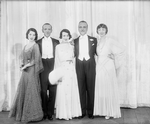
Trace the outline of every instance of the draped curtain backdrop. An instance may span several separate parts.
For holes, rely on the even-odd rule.
[[[139,106],[150,106],[150,2],[148,1],[99,1],[95,0],[87,1],[16,1],[7,1],[1,0],[1,6],[0,45],[0,111],[5,110],[9,110],[13,100],[17,87],[20,78],[21,72],[19,69],[19,56],[21,51],[23,47],[27,42],[26,37],[26,30],[32,27],[37,29],[39,37],[40,39],[43,35],[42,30],[42,26],[45,22],[49,22],[52,25],[53,29],[51,36],[57,39],[59,38],[59,34],[62,29],[66,28],[70,30],[74,39],[79,35],[78,30],[78,22],[82,20],[87,21],[88,25],[88,34],[92,36],[97,37],[96,28],[98,24],[103,23],[108,26],[108,35],[124,45],[127,51],[126,64],[126,71],[123,73],[118,82],[120,93],[120,102],[122,107],[126,107],[135,108]]]

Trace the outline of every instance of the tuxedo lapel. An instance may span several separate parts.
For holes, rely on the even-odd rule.
[[[79,55],[79,36],[76,41],[76,45],[77,55]]]
[[[53,47],[53,56],[55,56],[55,43],[53,38],[51,38]]]
[[[89,51],[90,52],[92,46],[92,42],[89,36],[88,35],[88,39]]]
[[[42,37],[40,41],[39,42],[39,46],[41,47],[39,47],[41,55],[42,55],[42,42],[43,38]]]

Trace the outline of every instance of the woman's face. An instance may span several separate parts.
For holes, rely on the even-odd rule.
[[[102,27],[98,29],[98,34],[102,37],[106,35],[106,28],[102,28]]]
[[[30,41],[34,41],[36,36],[35,33],[36,32],[30,31],[28,35],[28,40]]]
[[[69,34],[65,32],[62,32],[62,39],[64,42],[68,42],[69,40]]]

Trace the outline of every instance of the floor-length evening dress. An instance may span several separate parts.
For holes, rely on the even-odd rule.
[[[33,46],[26,50],[25,47],[23,50],[21,55],[22,61],[26,65],[29,61],[32,66],[29,67],[22,71],[22,74],[20,79],[15,97],[9,115],[9,117],[15,117],[16,121],[27,122],[34,121],[38,121],[42,119],[43,117],[43,113],[41,105],[40,89],[39,74],[42,71],[43,67],[41,59],[38,45],[35,43]]]
[[[109,38],[105,37],[105,41],[104,44],[100,45],[97,46],[97,55],[98,53],[96,68],[96,75],[95,92],[94,111],[94,115],[105,116],[107,116],[117,118],[121,117],[120,109],[119,96],[119,91],[117,82],[117,78],[116,71],[119,66],[121,66],[121,62],[119,62],[124,55],[125,51],[124,47],[121,45],[120,45],[115,41]],[[110,55],[114,57],[112,59],[110,56]]]
[[[55,73],[53,77],[52,75],[50,80],[56,80],[59,79],[60,76],[62,76],[61,81],[59,81],[57,82],[56,101],[55,105],[56,107],[56,118],[58,119],[62,119],[69,120],[75,117],[77,117],[81,116],[81,108],[80,103],[78,86],[76,73],[75,68],[75,64],[73,60],[74,54],[73,50],[73,46],[68,43],[62,43],[56,46],[55,62],[54,71],[50,74]],[[49,81],[51,82],[53,81]]]

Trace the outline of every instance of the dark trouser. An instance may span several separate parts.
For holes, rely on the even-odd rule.
[[[95,65],[96,67],[95,63],[95,59],[93,58],[92,60],[92,58],[86,61],[87,60],[84,60],[82,61],[78,59],[76,59],[76,69],[78,81],[79,90],[80,98],[82,113],[82,114],[86,114],[86,109],[88,114],[92,114],[93,116],[94,100],[95,84]],[[87,105],[87,107],[85,106]],[[87,104],[86,103],[87,101]]]
[[[43,64],[44,68],[44,71],[40,74],[41,86],[41,93],[42,103],[42,107],[44,115],[52,116],[54,113],[55,98],[56,96],[56,85],[51,85],[48,79],[49,73],[53,70],[54,66],[54,60],[53,58],[51,59],[42,59]],[[48,95],[47,93],[48,90]]]

